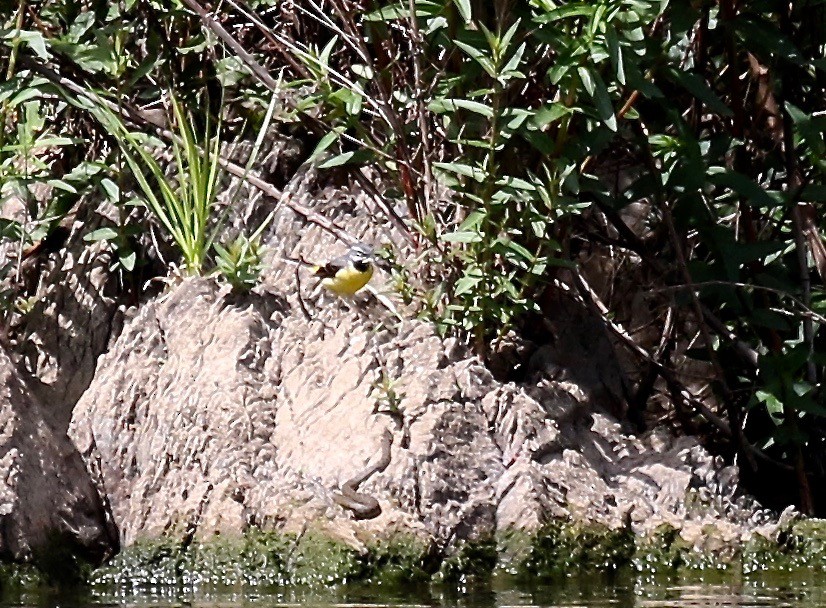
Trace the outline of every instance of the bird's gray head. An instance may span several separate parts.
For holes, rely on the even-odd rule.
[[[348,253],[349,257],[354,261],[359,261],[370,262],[374,257],[374,253],[372,247],[362,242],[358,242],[352,245]]]
[[[358,271],[363,272],[367,271],[374,258],[373,248],[364,243],[358,242],[351,246],[351,247],[347,254],[347,256],[352,264]]]

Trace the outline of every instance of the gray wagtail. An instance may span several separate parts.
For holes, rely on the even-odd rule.
[[[343,255],[332,260],[321,266],[314,267],[314,274],[321,279],[321,285],[330,291],[340,296],[350,297],[363,288],[369,281],[373,274],[375,256],[371,247],[358,241]]]

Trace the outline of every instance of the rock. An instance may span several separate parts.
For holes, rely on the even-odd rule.
[[[8,285],[16,295],[26,300],[25,313],[13,316],[9,354],[27,379],[30,390],[40,402],[50,406],[44,414],[52,425],[64,434],[67,429],[73,406],[91,382],[97,358],[107,348],[111,335],[117,335],[120,324],[120,313],[113,286],[117,281],[117,275],[110,271],[112,255],[103,242],[90,243],[83,240],[84,236],[99,226],[106,219],[80,204],[81,217],[69,216],[39,245],[38,252],[22,262],[21,284]],[[0,243],[0,262],[17,259],[16,243]],[[16,273],[11,273],[3,279],[10,282]]]
[[[660,430],[641,437],[629,435],[572,383],[546,381],[529,386],[498,382],[476,359],[455,349],[451,359],[430,325],[419,321],[393,322],[381,309],[330,304],[309,321],[280,296],[252,294],[239,298],[206,279],[187,279],[144,307],[129,321],[110,352],[101,358],[95,379],[76,407],[70,430],[94,479],[101,479],[124,545],[161,537],[187,542],[257,530],[301,533],[311,527],[358,548],[367,540],[404,532],[446,548],[511,530],[536,531],[549,519],[564,518],[617,530],[629,525],[639,534],[650,534],[663,524],[684,532],[686,541],[715,550],[731,546],[747,533],[754,510],[735,501],[736,478],[691,438],[675,438]],[[383,513],[374,520],[358,521],[332,499],[340,486],[378,457],[382,432],[389,427],[394,435],[390,465],[359,488],[378,498]]]
[[[0,557],[20,561],[38,561],[52,559],[57,555],[78,555],[93,563],[99,563],[118,550],[117,533],[107,519],[103,501],[90,477],[80,455],[66,435],[52,428],[45,419],[42,406],[35,400],[20,378],[14,365],[4,351],[0,351],[0,466]],[[65,569],[70,565],[65,563],[60,566]]]
[[[649,536],[668,528],[686,544],[724,553],[752,534],[759,507],[737,496],[737,476],[689,437],[675,437],[663,430],[633,436],[614,417],[624,409],[624,379],[603,328],[581,323],[587,332],[577,337],[576,327],[557,332],[554,350],[537,348],[524,384],[498,380],[457,342],[441,340],[429,322],[400,318],[370,295],[346,303],[323,294],[297,260],[321,261],[347,249],[330,235],[281,206],[268,229],[269,265],[264,286],[242,297],[208,279],[185,279],[139,308],[98,364],[96,375],[74,409],[69,432],[106,497],[123,546],[170,541],[184,547],[259,532],[297,538],[333,538],[361,556],[375,543],[403,535],[422,547],[436,547],[442,555],[508,533],[540,534],[554,520],[615,531],[622,556],[627,554],[627,531]],[[296,194],[296,199],[363,241],[377,246],[387,239],[369,215],[352,213],[371,206],[363,194],[318,192],[312,197]],[[388,427],[393,434],[390,465],[361,484],[358,490],[377,498],[383,512],[376,518],[358,521],[334,499],[341,486],[378,459],[382,438]],[[381,285],[387,278],[378,272],[373,285],[400,310],[405,311]],[[764,513],[762,536],[772,537],[772,518]],[[548,371],[559,366],[575,368],[559,375]],[[400,235],[391,232],[390,243],[402,242]]]

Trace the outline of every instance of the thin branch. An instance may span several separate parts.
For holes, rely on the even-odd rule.
[[[701,401],[692,395],[688,389],[681,383],[677,379],[674,371],[655,358],[635,342],[633,338],[620,326],[611,320],[608,309],[578,270],[573,272],[573,277],[580,293],[580,297],[586,306],[597,312],[603,321],[615,336],[619,338],[629,349],[651,365],[672,389],[672,394],[679,397],[685,405],[704,418],[727,437],[737,440],[728,422],[712,411]],[[755,458],[789,471],[795,470],[792,466],[776,461],[747,441],[743,441],[742,447],[751,462]],[[558,284],[564,291],[570,291],[567,286]]]
[[[696,282],[691,285],[686,284],[674,285],[650,289],[650,293],[659,293],[700,288],[710,286],[724,286],[755,290],[768,292],[790,300],[796,304],[802,309],[801,316],[808,317],[821,323],[826,324],[826,317],[819,314],[809,307],[802,301],[789,293],[782,290],[765,286],[739,282],[719,280],[710,280],[708,281]]]
[[[272,33],[270,28],[251,10],[241,3],[231,0],[225,0],[233,7],[242,14],[254,24],[264,36],[269,41],[276,47],[283,58],[298,75],[311,80],[312,76],[305,66],[296,60],[290,52],[285,47]]]
[[[420,52],[424,47],[419,28],[416,12],[415,0],[409,0],[411,36],[409,37],[414,71],[414,86],[420,136],[423,179],[424,209],[425,214],[430,214],[430,201],[432,177],[430,163],[429,133],[425,109],[423,81]]]
[[[208,28],[212,31],[234,52],[235,52],[247,67],[252,71],[253,75],[273,91],[280,89],[279,83],[270,75],[266,68],[260,65],[255,58],[206,11],[199,3],[194,0],[182,0],[183,3],[197,14]]]

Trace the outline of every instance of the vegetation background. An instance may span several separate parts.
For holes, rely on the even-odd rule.
[[[491,364],[515,343],[541,344],[553,339],[543,321],[561,312],[561,300],[599,317],[632,368],[622,416],[641,431],[664,424],[702,435],[713,450],[741,465],[745,485],[770,507],[796,503],[804,512],[826,514],[826,399],[823,382],[826,365],[826,218],[826,0],[661,0],[556,1],[552,0],[227,0],[223,2],[134,0],[1,0],[0,5],[0,192],[4,206],[0,233],[10,253],[1,269],[4,339],[9,342],[38,295],[23,262],[62,246],[67,222],[92,216],[85,239],[107,242],[123,302],[140,302],[147,279],[168,272],[158,252],[174,250],[181,273],[221,275],[239,290],[254,287],[262,270],[261,225],[234,234],[214,198],[228,172],[273,195],[284,186],[257,173],[256,154],[269,132],[288,133],[303,144],[303,163],[321,170],[321,180],[353,181],[370,194],[381,216],[408,237],[388,248],[394,284],[408,305],[447,332],[462,336]],[[244,167],[228,160],[227,149],[238,141],[254,142]],[[520,381],[516,364],[507,379]]]

